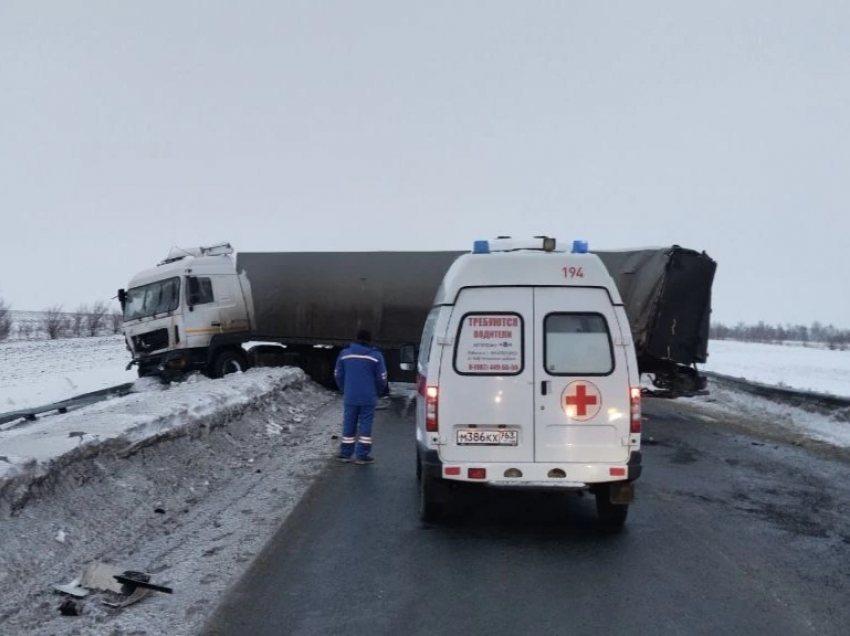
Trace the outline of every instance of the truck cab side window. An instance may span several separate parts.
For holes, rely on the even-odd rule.
[[[207,304],[214,302],[214,298],[211,279],[208,277],[188,277],[188,304],[192,306]]]

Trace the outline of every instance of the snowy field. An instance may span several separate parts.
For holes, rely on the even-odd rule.
[[[122,335],[103,337],[21,341],[0,343],[0,412],[6,412],[55,402],[85,393],[136,380],[137,376],[135,369],[128,371],[124,369],[131,358]]]
[[[709,359],[703,370],[714,372],[770,385],[850,397],[850,351],[831,350],[824,348],[804,347],[800,345],[778,345],[724,341],[711,341],[709,348]]]

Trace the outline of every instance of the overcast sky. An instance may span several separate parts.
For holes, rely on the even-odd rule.
[[[228,240],[240,251],[427,249],[467,249],[476,238],[543,234],[585,239],[597,249],[678,244],[707,252],[719,262],[714,291],[714,319],[723,321],[828,322],[850,328],[850,1],[616,2],[611,1],[339,2],[88,2],[0,0],[0,295],[16,309],[37,310],[58,301],[71,309],[80,303],[111,298],[136,270],[154,265],[172,247]]]

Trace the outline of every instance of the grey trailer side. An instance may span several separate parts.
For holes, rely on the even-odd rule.
[[[460,252],[290,252],[238,253],[236,271],[247,273],[253,299],[256,338],[285,343],[291,362],[304,368],[318,381],[331,387],[333,383],[333,367],[339,350],[354,338],[359,329],[368,329],[385,355],[390,381],[414,382],[416,374],[400,370],[399,350],[405,344],[419,344],[424,323],[442,278]]]

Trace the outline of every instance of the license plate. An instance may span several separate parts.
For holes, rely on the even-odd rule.
[[[457,445],[473,445],[514,446],[518,446],[518,432],[515,430],[459,430],[457,433]]]

